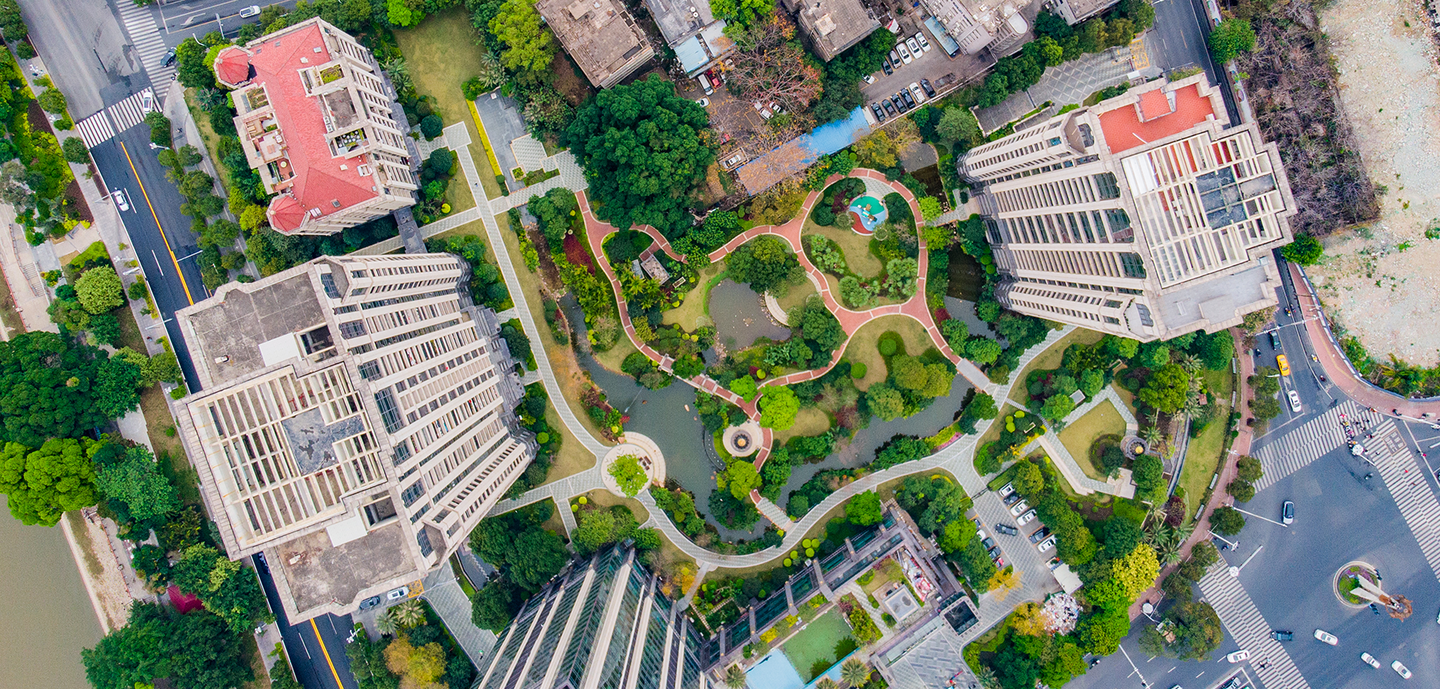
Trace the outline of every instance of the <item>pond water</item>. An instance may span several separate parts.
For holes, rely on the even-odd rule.
[[[974,302],[978,299],[985,280],[984,269],[980,264],[962,250],[960,244],[956,243],[950,250],[949,281],[947,292],[949,296]]]
[[[787,339],[790,334],[789,329],[773,322],[764,309],[759,294],[746,285],[728,279],[713,287],[709,295],[709,313],[714,322],[719,337],[727,348],[744,349],[763,336],[777,341]]]
[[[713,444],[695,412],[695,388],[678,380],[662,390],[649,390],[637,384],[632,377],[607,369],[586,352],[576,350],[578,361],[589,373],[594,383],[604,390],[611,404],[631,416],[627,429],[650,437],[660,448],[666,459],[667,474],[694,494],[697,508],[726,540],[750,539],[762,534],[769,522],[762,517],[751,532],[728,529],[715,521],[708,508],[709,495],[715,488],[714,474],[720,461],[714,455]],[[559,300],[578,332],[574,335],[577,341],[585,341],[583,312],[571,294]],[[584,409],[575,409],[577,413],[584,414]]]

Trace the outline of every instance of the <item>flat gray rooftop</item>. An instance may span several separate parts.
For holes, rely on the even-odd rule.
[[[1222,275],[1190,284],[1185,282],[1178,288],[1169,289],[1157,300],[1162,324],[1169,329],[1178,329],[1203,318],[1213,324],[1223,323],[1237,317],[1237,309],[1264,299],[1263,289],[1267,278],[1263,258],[1246,269],[1231,275]]]
[[[305,331],[324,323],[324,314],[307,271],[285,280],[250,291],[242,288],[227,290],[224,300],[188,315],[193,335],[187,342],[192,354],[213,374],[214,383],[223,383],[243,377],[265,367],[258,345],[286,334]],[[225,363],[216,363],[215,358],[230,357]]]
[[[296,463],[302,474],[307,475],[336,464],[339,460],[333,446],[339,441],[359,434],[365,430],[365,423],[359,415],[350,416],[329,425],[325,425],[321,410],[315,407],[283,420],[280,424],[285,434]]]
[[[400,524],[392,523],[355,540],[337,547],[332,546],[327,532],[323,529],[278,546],[276,556],[269,561],[282,570],[294,599],[297,610],[303,612],[337,600],[341,606],[353,603],[360,592],[374,585],[413,572],[417,575]]]
[[[707,0],[645,0],[645,4],[649,7],[652,16],[665,38],[672,46],[713,22],[714,18]],[[695,14],[690,13],[693,8]]]

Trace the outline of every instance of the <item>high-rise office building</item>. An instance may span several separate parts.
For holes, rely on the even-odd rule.
[[[1200,74],[1175,82],[1155,81],[1090,107],[1064,113],[967,152],[959,171],[973,183],[1001,279],[996,294],[1001,303],[1017,312],[1145,341],[1168,338],[1202,329],[1211,332],[1240,323],[1244,314],[1276,304],[1280,276],[1271,252],[1293,239],[1287,219],[1297,209],[1275,144],[1264,142],[1256,123],[1231,126],[1219,91]]]
[[[614,546],[586,560],[576,561],[528,601],[500,636],[473,689],[507,689],[513,687],[551,687],[569,689],[705,689],[709,683],[704,673],[714,661],[714,645],[698,633],[685,614],[660,591],[657,578],[637,561],[635,551]]]
[[[267,211],[269,226],[284,234],[328,235],[413,204],[417,183],[411,171],[405,132],[398,126],[381,72],[371,52],[346,33],[316,17],[252,41],[243,47],[233,46],[218,52],[213,66],[220,83],[235,90],[230,94],[238,114],[234,121],[248,164],[258,172],[267,193],[274,194]]]
[[[469,301],[469,265],[450,253],[356,257],[323,257],[253,283],[226,283],[212,297],[175,313],[202,388],[176,404],[176,418],[186,451],[199,474],[203,498],[231,558],[264,553],[291,621],[352,610],[364,599],[414,581],[442,565],[534,458],[535,440],[516,423],[513,411],[524,394],[494,313]]]

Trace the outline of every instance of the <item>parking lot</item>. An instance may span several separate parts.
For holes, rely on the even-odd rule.
[[[958,54],[953,58],[948,55],[928,28],[920,24],[917,17],[908,15],[900,19],[901,32],[896,39],[911,38],[918,32],[925,36],[931,47],[930,51],[924,51],[917,57],[912,55],[912,60],[908,65],[902,61],[894,66],[892,75],[887,75],[881,70],[873,74],[875,83],[861,85],[867,107],[883,98],[888,98],[913,83],[918,83],[923,79],[928,79],[933,86],[950,76],[950,84],[936,88],[940,96],[971,81],[985,73],[994,62],[988,58],[988,51],[974,56]],[[887,121],[892,116],[887,112]]]

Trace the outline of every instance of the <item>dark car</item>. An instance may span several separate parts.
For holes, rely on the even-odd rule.
[[[163,65],[167,67],[173,65],[176,61],[177,57],[175,48],[170,48],[167,52],[164,59]]]
[[[882,64],[882,68],[883,72],[887,75],[893,74],[894,69],[887,56],[884,60]]]
[[[1030,535],[1029,539],[1031,543],[1038,543],[1050,535],[1050,531],[1047,527],[1043,526]]]
[[[1279,641],[1289,641],[1294,639],[1294,632],[1287,630],[1273,630],[1271,634],[1272,639]]]
[[[897,94],[890,97],[890,102],[895,106],[899,113],[903,113],[907,112],[909,108],[905,104],[900,98],[898,94]]]
[[[375,597],[368,598],[364,600],[359,604],[358,608],[363,611],[378,606],[382,602],[382,598],[379,596],[373,596]]]
[[[998,547],[993,547],[995,548],[991,548],[987,551],[989,556],[992,561],[996,561],[999,560],[1002,554]]]
[[[887,113],[892,116],[897,115],[898,111],[889,99],[881,99],[881,104]]]
[[[876,118],[880,122],[885,122],[886,116],[884,112],[881,108],[878,103],[872,103],[871,107],[872,111]]]
[[[1269,334],[1269,338],[1273,349],[1280,349],[1281,345],[1279,336],[1277,331],[1271,331]]]
[[[1010,495],[1006,496],[1003,500],[1004,505],[1008,507],[1013,505],[1021,500],[1022,496],[1017,492],[1012,492]]]
[[[1005,524],[995,524],[994,528],[996,532],[1007,535],[1017,535],[1018,531],[1015,527]]]
[[[936,94],[936,90],[931,85],[928,79],[921,79],[920,82],[921,87],[927,96],[933,98]]]
[[[984,548],[989,549],[995,547],[995,543],[993,537],[988,537],[983,539],[981,544]]]
[[[913,108],[915,106],[915,102],[908,89],[900,91],[901,99],[906,103],[907,107]]]

